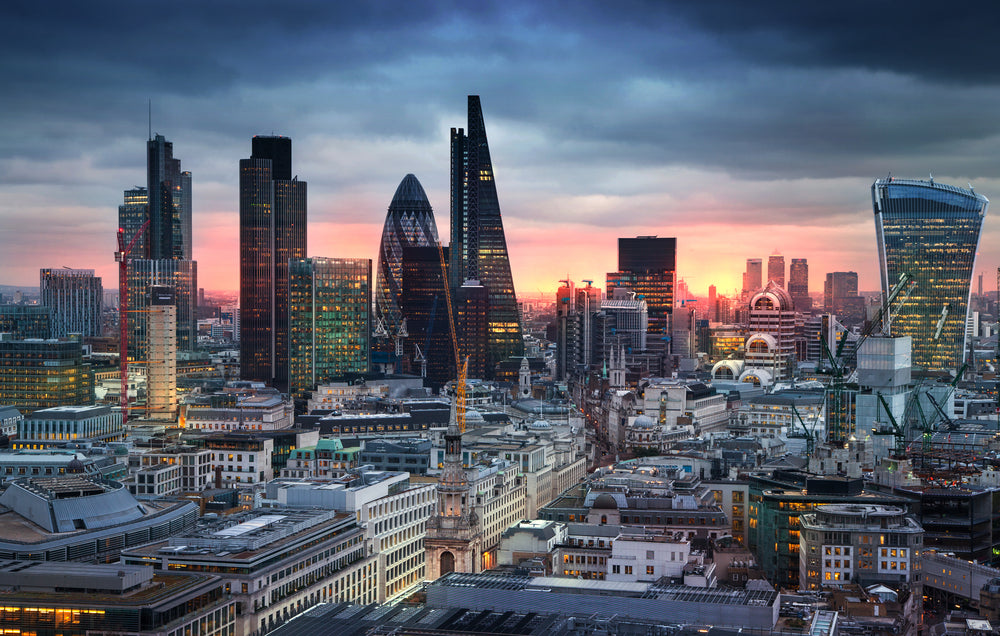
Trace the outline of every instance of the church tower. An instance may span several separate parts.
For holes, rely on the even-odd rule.
[[[531,376],[528,358],[523,358],[519,371],[519,399],[527,399],[531,397]]]
[[[616,356],[614,348],[612,349],[611,360],[611,367],[609,370],[610,380],[609,384],[611,389],[622,389],[626,387],[625,378],[625,353],[624,346],[619,346]]]
[[[459,397],[455,396],[450,421],[445,437],[446,446],[443,471],[437,484],[437,513],[429,519],[426,537],[424,541],[428,576],[429,580],[434,580],[452,571],[476,573],[481,571],[482,557],[482,529],[477,515],[473,509],[472,493],[462,461],[461,432],[458,422],[457,409],[464,408],[464,404],[458,405]]]

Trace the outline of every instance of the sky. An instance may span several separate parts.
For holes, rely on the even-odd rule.
[[[677,236],[678,275],[700,296],[714,283],[722,294],[739,288],[746,259],[777,253],[809,261],[811,291],[821,291],[826,271],[858,271],[862,291],[879,288],[870,185],[878,177],[928,178],[1000,198],[1000,68],[992,41],[1000,16],[992,1],[953,5],[844,0],[832,3],[721,0],[638,2],[261,2],[30,2],[7,0],[0,13],[0,284],[37,286],[39,267],[92,268],[116,289],[115,235],[122,190],[144,184],[148,99],[154,132],[165,135],[193,179],[194,252],[202,288],[221,291],[238,288],[238,160],[249,156],[253,134],[281,134],[293,138],[293,172],[308,183],[308,256],[376,258],[386,209],[401,178],[413,172],[427,190],[441,236],[448,239],[449,128],[466,126],[466,95],[479,94],[482,102],[516,289],[520,295],[554,290],[561,278],[603,280],[616,266],[616,238],[641,235]],[[995,290],[1000,229],[994,209],[986,218],[975,272],[987,272],[984,290]]]

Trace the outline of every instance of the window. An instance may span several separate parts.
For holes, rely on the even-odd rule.
[[[612,566],[612,573],[615,574],[620,574],[620,572],[621,566],[617,564],[613,565]]]
[[[654,573],[654,566],[650,565],[646,567],[646,574],[649,575],[653,575]]]
[[[626,566],[625,567],[625,573],[626,575],[630,575],[634,572],[631,571],[633,570],[632,566],[628,565]]]

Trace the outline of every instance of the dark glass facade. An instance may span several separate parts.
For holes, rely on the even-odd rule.
[[[432,208],[420,183],[413,174],[407,174],[400,183],[389,206],[384,224],[380,247],[376,283],[376,310],[390,339],[394,339],[399,330],[404,315],[401,310],[403,254],[407,247],[434,247],[434,262],[438,262],[437,244],[439,239]],[[440,300],[444,309],[444,297]]]
[[[812,304],[808,289],[808,266],[807,259],[801,258],[792,258],[789,270],[789,276],[787,289],[793,301],[796,311],[807,313],[810,312]]]
[[[490,368],[489,361],[489,294],[486,288],[472,281],[467,281],[456,291],[455,302],[457,341],[461,358],[468,361],[467,378],[485,378]]]
[[[418,346],[426,364],[425,384],[437,390],[456,376],[453,346],[450,328],[445,291],[446,278],[440,260],[440,254],[437,247],[404,247],[402,251],[401,268],[401,291],[400,302],[402,313],[406,316],[408,336],[404,343],[404,358],[412,363],[409,368],[404,367],[404,371],[414,374],[421,374],[422,363],[417,359],[416,350]]]
[[[289,264],[289,391],[298,400],[307,399],[317,385],[351,374],[361,374],[369,372],[371,329],[370,309],[372,264],[370,259],[305,258],[291,260]]]
[[[168,259],[191,260],[191,172],[181,172],[181,161],[173,157],[171,144],[160,134],[147,142],[147,185],[149,226],[148,231],[148,259]]]
[[[451,129],[451,216],[450,275],[453,294],[468,280],[475,281],[486,289],[488,297],[487,324],[485,349],[487,357],[483,377],[492,378],[496,364],[513,356],[520,357],[524,352],[519,310],[517,304],[491,159],[479,96],[469,95],[468,100],[468,134],[461,129]],[[463,331],[469,336],[478,330],[470,326]],[[463,350],[462,355],[477,355]]]
[[[29,305],[0,305],[0,333],[10,333],[14,339],[32,339],[36,338],[47,339],[51,337],[51,311],[47,306]]]
[[[674,299],[674,288],[676,273],[676,238],[661,238],[653,236],[631,238],[618,238],[618,271],[607,273],[607,296],[612,298],[614,287],[624,287],[635,293],[637,298],[646,300],[648,316],[648,334],[670,335],[670,321]]]
[[[917,284],[892,324],[892,334],[912,336],[912,361],[914,366],[929,369],[959,369],[964,359],[966,324],[972,276],[983,222],[989,203],[986,197],[969,190],[922,180],[876,179],[872,191],[883,294],[887,294],[903,272],[911,274]]]
[[[148,193],[146,187],[136,187],[123,192],[123,204],[119,206],[118,225],[123,229],[127,241],[131,241],[136,235],[147,219]],[[135,258],[148,258],[149,252],[149,232],[143,232],[136,240],[131,255]]]
[[[288,259],[305,259],[306,239],[307,183],[291,176],[291,140],[286,137],[258,137],[252,139],[252,158],[240,160],[240,346],[242,379],[262,381],[281,389],[288,388]]]

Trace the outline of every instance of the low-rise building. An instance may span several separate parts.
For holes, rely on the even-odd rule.
[[[240,608],[233,633],[237,636],[266,633],[309,607],[324,601],[373,602],[377,599],[377,562],[354,515],[327,510],[286,509],[242,513],[222,518],[203,518],[191,531],[179,533],[165,540],[122,551],[123,564],[152,566],[158,571],[176,571],[220,574]]]
[[[7,561],[0,564],[0,578],[6,588],[0,616],[3,625],[21,629],[7,633],[58,634],[136,634],[142,636],[183,636],[188,633],[209,636],[225,636],[232,634],[237,618],[237,599],[229,594],[221,577],[207,573],[154,572],[152,568],[117,564],[107,565],[29,561]]]
[[[500,546],[497,552],[497,564],[515,566],[525,560],[538,559],[544,564],[546,574],[553,574],[553,557],[557,547],[567,542],[567,524],[541,520],[525,520],[509,528],[502,533]]]
[[[12,406],[8,406],[0,405],[0,435],[11,437],[17,434],[19,423],[23,420],[23,416],[18,409]]]
[[[126,433],[120,412],[114,411],[109,406],[59,406],[35,411],[20,421],[17,440],[14,445],[16,448],[37,449],[60,445],[72,442],[77,444],[117,442],[125,440]]]
[[[345,448],[340,440],[335,438],[324,438],[317,441],[315,445],[295,449],[290,455],[287,465],[281,472],[281,477],[321,479],[329,479],[341,476],[358,466],[358,455],[361,449],[356,446]]]
[[[800,557],[800,588],[813,590],[855,582],[866,586],[879,583],[899,589],[909,587],[919,594],[921,553],[923,545],[923,529],[899,507],[855,504],[819,505],[812,513],[799,515]]]
[[[414,475],[425,475],[428,471],[432,447],[431,441],[427,439],[415,438],[390,439],[384,438],[366,441],[359,455],[359,461],[361,465],[371,465],[377,470],[386,470],[390,471],[401,470]]]

